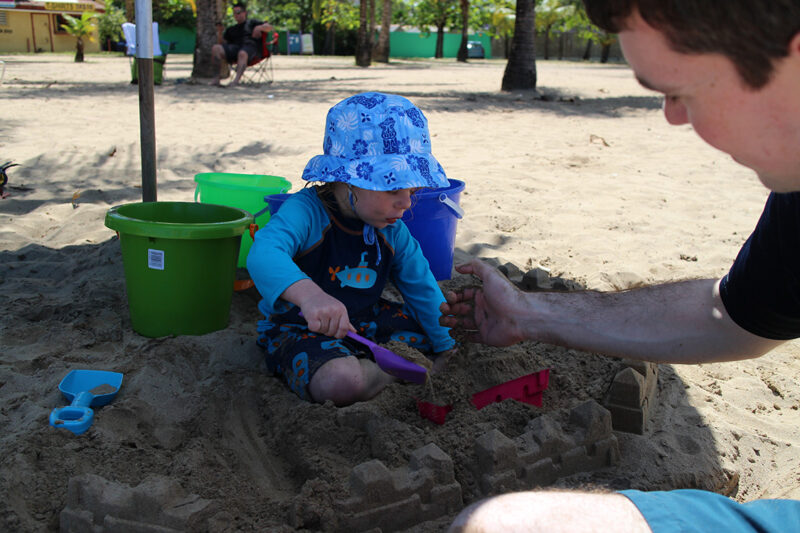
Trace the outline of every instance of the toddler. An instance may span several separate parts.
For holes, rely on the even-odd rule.
[[[427,354],[445,358],[455,346],[448,329],[439,325],[439,306],[445,300],[419,245],[400,218],[413,205],[415,192],[421,188],[437,188],[449,185],[443,169],[432,155],[426,119],[417,107],[402,96],[370,92],[349,97],[330,108],[325,125],[324,153],[309,160],[302,179],[319,183],[290,196],[256,235],[246,265],[262,297],[258,307],[266,318],[258,323],[258,344],[264,348],[268,370],[284,377],[292,390],[301,398],[321,402],[329,400],[340,406],[371,398],[395,379],[375,365],[367,348],[345,336],[351,330],[380,344],[397,339]],[[392,281],[404,298],[401,304],[380,297],[387,282]]]

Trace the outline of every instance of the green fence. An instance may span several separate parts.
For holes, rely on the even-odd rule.
[[[424,34],[416,32],[391,32],[390,37],[390,56],[402,58],[418,57],[427,58],[434,57],[437,37],[437,33]],[[443,57],[448,58],[456,57],[461,43],[461,34],[445,33],[443,41]],[[480,41],[484,49],[486,58],[491,58],[491,40],[488,35],[481,33],[467,36],[469,41]]]
[[[166,48],[165,52],[172,53],[182,53],[193,54],[196,40],[196,30],[183,27],[159,27],[159,40],[163,43],[169,43],[173,48],[169,51],[169,44]]]
[[[426,58],[434,57],[437,37],[436,32],[425,35],[417,32],[391,32],[390,37],[390,57],[409,58],[415,57]],[[181,27],[162,27],[159,32],[160,41],[172,44],[173,48],[169,53],[194,53],[196,39],[194,30]],[[461,34],[445,33],[443,43],[443,55],[447,58],[456,57],[461,41]],[[483,46],[486,58],[491,58],[491,40],[488,35],[481,33],[467,36],[470,41],[479,41]],[[278,47],[279,53],[283,54],[287,53],[287,31],[280,31]]]

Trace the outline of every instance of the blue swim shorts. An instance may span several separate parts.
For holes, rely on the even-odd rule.
[[[746,503],[739,503],[729,498],[712,492],[691,489],[645,492],[634,490],[619,491],[634,503],[646,520],[653,533],[678,533],[709,532],[742,533],[783,533],[800,532],[800,501],[785,499],[772,499],[758,500]]]

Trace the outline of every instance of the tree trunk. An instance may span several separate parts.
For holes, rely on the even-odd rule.
[[[440,23],[437,22],[437,35],[435,53],[434,58],[439,59],[443,57],[444,22]]]
[[[550,32],[550,26],[548,25],[545,29],[544,36],[545,34],[544,43],[544,58],[545,60],[549,60],[549,54]]]
[[[324,54],[329,55],[335,55],[336,46],[335,45],[335,34],[336,22],[332,20],[326,30],[325,42],[324,47]]]
[[[213,78],[215,74],[211,59],[211,47],[219,41],[218,25],[222,25],[225,4],[224,0],[196,0],[197,16],[197,35],[192,74],[192,79],[203,78]]]
[[[610,53],[611,45],[609,44],[604,44],[602,45],[601,54],[601,63],[607,63]]]
[[[391,0],[383,0],[381,27],[377,45],[374,51],[374,57],[377,62],[389,63],[390,49],[390,35],[392,8],[392,4]]]
[[[81,37],[77,37],[76,50],[76,54],[74,60],[76,62],[84,62],[84,45],[83,41]]]
[[[367,40],[367,44],[369,48],[370,52],[370,59],[374,51],[375,43],[376,13],[375,12],[375,0],[369,0],[369,19]]]
[[[360,22],[357,37],[355,60],[357,66],[364,67],[370,66],[371,62],[371,53],[367,34],[368,32],[368,5],[367,0],[360,0]]]
[[[591,39],[587,39],[587,41],[585,49],[583,55],[583,60],[590,60],[591,56],[592,41]]]
[[[527,89],[535,89],[537,80],[535,60],[535,6],[536,0],[517,0],[514,36],[512,42],[510,56],[504,74],[501,87],[502,91],[509,91]]]
[[[468,51],[467,47],[468,37],[469,13],[469,0],[460,0],[462,24],[462,32],[461,30],[462,37],[459,49],[457,55],[457,61],[462,62],[467,62],[468,56]]]

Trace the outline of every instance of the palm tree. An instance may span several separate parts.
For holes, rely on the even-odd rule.
[[[383,0],[382,17],[381,28],[377,44],[374,51],[374,57],[377,62],[389,63],[390,47],[390,35],[392,8],[392,0]]]
[[[359,8],[359,17],[360,21],[357,36],[355,59],[356,65],[362,67],[368,67],[371,63],[371,40],[368,35],[368,28],[369,12],[367,0],[361,0]]]
[[[468,39],[469,13],[469,0],[460,0],[461,14],[461,31],[462,37],[459,49],[457,53],[457,61],[462,62],[467,62],[468,51],[467,47]]]
[[[96,18],[94,14],[85,10],[81,15],[80,20],[65,13],[64,18],[68,23],[60,25],[67,33],[77,38],[76,49],[75,62],[84,62],[84,45],[83,38],[87,37],[90,41],[94,41],[93,33],[95,29]]]
[[[515,27],[509,58],[504,74],[501,87],[502,91],[510,91],[524,89],[535,89],[537,80],[535,60],[535,8],[536,0],[517,0]]]
[[[194,56],[192,78],[212,78],[219,73],[214,71],[211,56],[211,47],[221,39],[223,17],[225,10],[225,0],[196,0],[197,14],[197,34]]]

